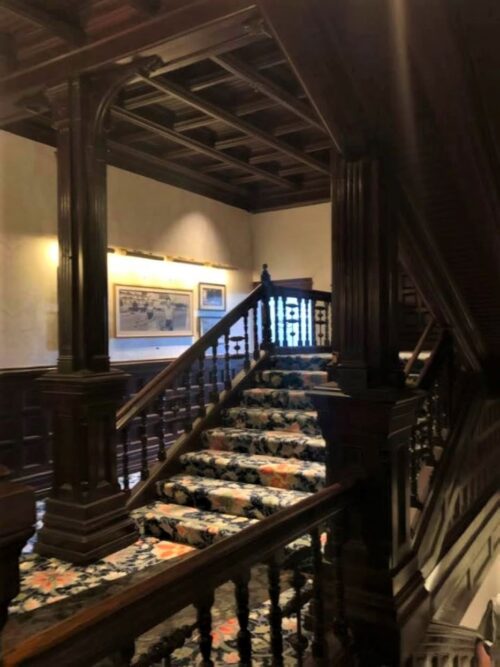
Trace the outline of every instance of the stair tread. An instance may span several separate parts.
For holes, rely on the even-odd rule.
[[[89,565],[76,565],[51,557],[44,557],[34,553],[23,555],[20,560],[21,581],[19,595],[10,603],[9,614],[25,613],[91,589],[96,589],[119,579],[167,561],[177,559],[193,551],[193,547],[162,540],[155,537],[145,537],[126,547]]]
[[[187,474],[195,474],[274,487],[301,491],[312,492],[316,491],[323,487],[325,482],[325,468],[324,464],[292,458],[286,458],[263,455],[252,455],[210,449],[185,454],[180,458]]]
[[[204,433],[217,435],[230,434],[245,434],[257,438],[267,438],[271,440],[281,439],[291,441],[289,442],[301,441],[314,443],[320,445],[325,446],[325,440],[320,436],[316,436],[305,434],[299,431],[298,432],[283,430],[267,430],[244,428],[222,426],[206,430]],[[215,446],[210,449],[216,449]]]
[[[243,529],[253,525],[258,520],[236,515],[207,511],[184,505],[169,503],[160,500],[134,512],[134,517],[142,529],[156,537],[163,538],[167,537],[177,543],[185,544],[197,548],[204,548],[224,538],[238,533]]]
[[[242,407],[263,408],[278,408],[300,410],[313,410],[312,402],[303,389],[286,389],[288,388],[277,389],[270,387],[257,387],[249,389],[243,391],[243,398]]]
[[[159,490],[163,497],[170,502],[192,506],[209,511],[245,516],[249,518],[260,519],[302,500],[310,495],[305,492],[265,487],[258,485],[191,475],[176,475],[165,482],[160,483]]]

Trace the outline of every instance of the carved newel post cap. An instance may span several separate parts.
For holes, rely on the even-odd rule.
[[[262,283],[267,283],[271,282],[271,276],[268,270],[268,264],[264,263],[262,267],[261,278]]]

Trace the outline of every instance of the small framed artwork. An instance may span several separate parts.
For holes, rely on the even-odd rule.
[[[201,337],[204,335],[214,326],[222,319],[223,315],[217,316],[210,316],[200,315],[198,318],[198,326],[199,336]]]
[[[226,286],[224,285],[201,283],[199,285],[199,309],[202,310],[225,311],[226,307]]]
[[[115,285],[115,312],[116,338],[184,336],[193,336],[193,291],[161,288]]]

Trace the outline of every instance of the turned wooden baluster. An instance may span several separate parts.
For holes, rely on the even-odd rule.
[[[298,330],[298,345],[303,348],[306,344],[306,332],[304,331],[304,327],[306,307],[306,301],[304,297],[299,300],[298,321],[299,319]]]
[[[312,334],[311,315],[312,305],[313,303],[311,299],[306,299],[306,312],[305,317],[306,325],[305,346],[312,346]]]
[[[218,382],[218,365],[217,360],[218,340],[212,346],[212,360],[211,377],[211,381],[212,389],[210,395],[210,399],[213,404],[218,403],[219,399]]]
[[[261,275],[261,279],[263,287],[262,310],[262,326],[263,330],[262,335],[262,345],[265,350],[270,350],[272,346],[272,337],[270,317],[270,300],[272,289],[271,277],[268,271],[268,265],[263,263],[263,269]]]
[[[290,304],[290,311],[291,317],[290,322],[291,326],[290,333],[292,347],[295,347],[299,345],[300,329],[300,307],[298,299],[296,304]]]
[[[323,561],[321,547],[321,537],[319,529],[317,528],[310,532],[313,563],[313,600],[312,605],[313,615],[314,635],[312,647],[313,658],[323,658],[325,655],[325,610],[323,596]]]
[[[260,349],[258,329],[258,308],[257,303],[253,308],[252,312],[253,312],[252,320],[253,334],[253,358],[257,361],[260,357]]]
[[[130,491],[129,478],[129,462],[128,447],[129,431],[129,427],[127,424],[121,431],[122,457],[123,486],[123,487],[126,492]]]
[[[142,481],[149,479],[148,452],[148,413],[147,409],[143,409],[140,414],[140,424],[139,429],[141,448],[141,463],[140,476]]]
[[[185,432],[191,432],[192,428],[192,408],[191,385],[191,369],[188,369],[184,375],[184,401],[185,411],[184,428]]]
[[[283,347],[289,347],[288,334],[288,309],[287,296],[283,300]]]
[[[166,401],[167,403],[166,391],[162,391],[157,400],[157,406],[158,418],[156,426],[156,430],[158,441],[158,453],[157,455],[158,461],[164,461],[166,457],[166,453],[165,442],[167,429],[166,412]]]
[[[271,648],[273,660],[273,667],[281,667],[283,664],[283,647],[282,624],[282,611],[280,605],[280,594],[281,590],[280,579],[280,570],[278,561],[273,557],[269,563],[268,570],[270,608],[269,621],[271,637]]]
[[[176,439],[180,430],[179,425],[179,415],[181,408],[180,402],[178,381],[174,380],[171,388],[172,394],[172,402],[171,406],[172,416],[172,433]]]
[[[325,314],[325,306],[317,305],[316,308],[318,331],[319,346],[322,346],[326,343],[324,342],[325,336],[324,330],[325,322],[324,318]]]
[[[346,537],[346,519],[345,510],[331,518],[328,540],[326,548],[327,556],[326,558],[329,562],[334,581],[334,590],[329,593],[333,593],[331,601],[333,609],[333,628],[336,635],[344,647],[349,647],[350,641],[346,612],[345,597],[345,584],[343,568],[343,560],[342,555],[343,547]]]
[[[237,615],[239,626],[239,630],[237,639],[239,656],[240,660],[239,665],[242,667],[250,667],[252,663],[252,654],[251,633],[249,629],[249,588],[250,572],[243,573],[234,581],[235,589],[235,594],[237,606]]]
[[[331,345],[331,332],[332,334],[331,327],[331,305],[329,302],[325,302],[325,314],[326,320],[325,329],[326,327],[325,343],[326,347]]]
[[[316,317],[316,308],[317,302],[313,299],[311,302],[311,326],[312,342],[312,346],[317,346],[317,331],[316,324],[317,326]]]
[[[212,621],[211,610],[214,600],[213,593],[208,594],[201,600],[196,603],[197,615],[197,620],[199,635],[199,647],[202,658],[201,666],[205,667],[213,667],[214,663],[211,659],[212,641]]]
[[[292,579],[292,586],[295,592],[296,606],[296,623],[297,623],[295,636],[292,640],[295,649],[298,667],[302,667],[303,665],[304,653],[308,643],[307,639],[303,636],[302,627],[302,589],[307,581],[305,576],[300,571],[298,568],[294,568]]]
[[[224,351],[225,349],[224,358],[224,385],[226,390],[230,390],[232,386],[231,378],[230,363],[230,336],[228,331],[224,335]]]
[[[205,395],[205,360],[203,352],[198,359],[198,371],[197,376],[198,390],[197,394],[198,406],[198,416],[201,418],[206,416]]]
[[[244,325],[244,367],[247,371],[250,367],[250,356],[249,345],[248,322],[248,313],[245,313],[243,317]]]
[[[274,325],[274,336],[273,341],[275,345],[279,347],[280,345],[279,319],[279,297],[275,294],[273,301]]]

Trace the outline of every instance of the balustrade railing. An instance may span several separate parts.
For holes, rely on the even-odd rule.
[[[452,417],[452,379],[453,361],[451,344],[448,336],[444,333],[440,337],[432,353],[426,361],[415,387],[425,392],[414,429],[410,441],[411,505],[417,509],[421,509],[423,505],[420,481],[420,477],[425,467],[434,470],[449,437]]]
[[[331,349],[331,295],[327,292],[287,288],[274,285],[265,266],[262,275],[262,283],[248,296],[178,358],[148,383],[119,410],[117,415],[118,457],[123,488],[131,494],[129,506],[140,504],[147,488],[152,488],[157,475],[169,457],[172,446],[186,440],[192,433],[195,438],[200,423],[215,411],[237,382],[272,351],[300,350],[309,351],[323,351]]]
[[[6,667],[23,664],[46,665],[71,664],[75,667],[91,665],[109,656],[118,664],[139,667],[175,664],[175,651],[184,645],[193,632],[203,666],[213,666],[212,609],[216,590],[223,584],[233,582],[235,611],[239,629],[236,640],[239,665],[251,666],[255,642],[261,646],[266,640],[273,665],[284,665],[285,646],[289,646],[286,664],[332,664],[331,651],[343,646],[348,650],[350,641],[345,611],[341,561],[343,536],[336,528],[350,503],[358,475],[355,471],[348,473],[337,483],[203,550],[186,557],[173,567],[166,564],[150,576],[96,602],[87,601],[81,610],[69,609],[66,619],[62,611],[58,623],[48,630],[33,633],[29,639],[17,645],[7,646],[3,658]],[[267,614],[269,633],[251,633],[249,588],[254,567],[267,569],[267,605],[262,613]],[[178,624],[171,634],[156,636],[148,631],[190,605],[196,609],[194,622]],[[147,632],[150,642],[146,649],[135,654],[134,641]],[[285,630],[283,620],[288,615],[294,620],[294,628]]]

